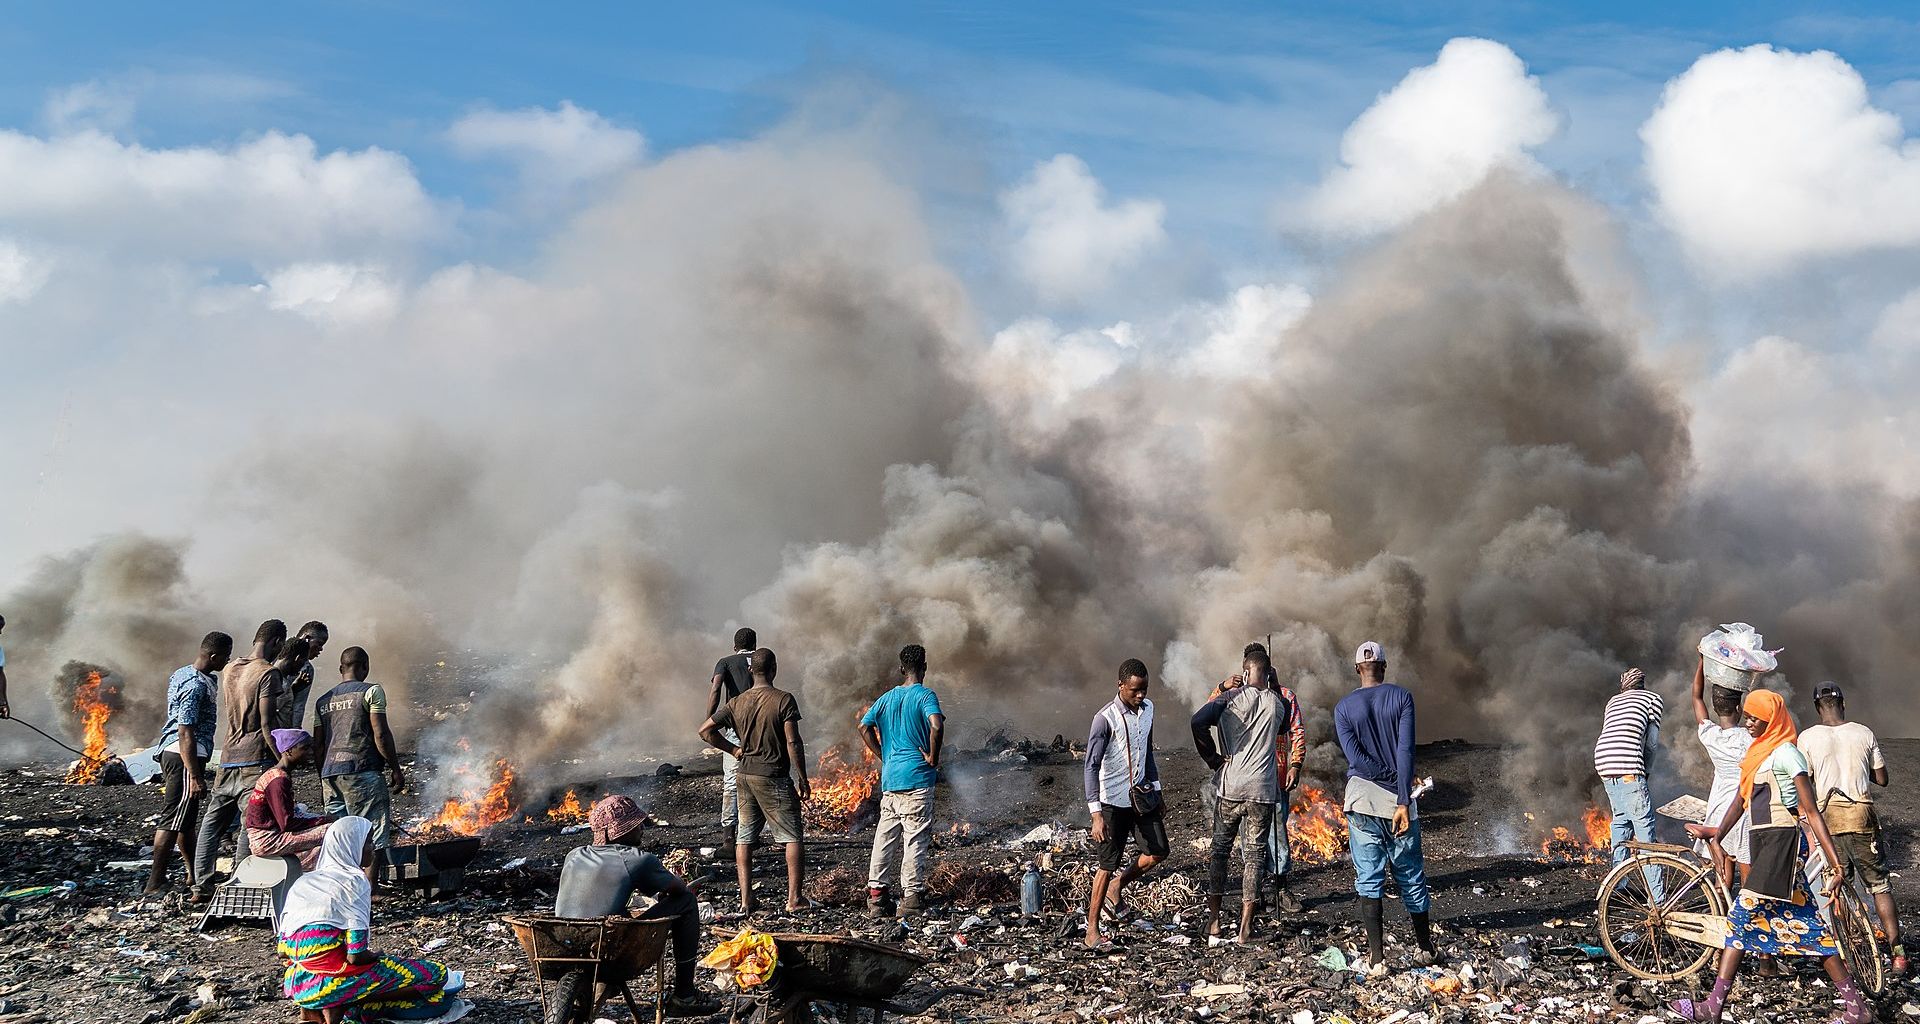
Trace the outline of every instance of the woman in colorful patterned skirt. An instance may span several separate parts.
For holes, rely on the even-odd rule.
[[[1818,809],[1806,759],[1796,746],[1797,730],[1783,698],[1776,692],[1761,690],[1750,692],[1743,702],[1743,724],[1754,739],[1741,765],[1741,789],[1718,826],[1704,830],[1725,883],[1731,885],[1731,866],[1718,844],[1746,812],[1750,869],[1740,887],[1730,915],[1731,930],[1711,994],[1703,1001],[1679,1000],[1670,1005],[1683,1019],[1719,1022],[1744,953],[1818,957],[1844,1002],[1843,1024],[1865,1024],[1873,1019],[1872,1007],[1841,961],[1836,941],[1807,888],[1803,868],[1803,826],[1813,834],[1826,858],[1825,894],[1832,899],[1841,885],[1840,861]]]
[[[370,946],[371,888],[363,869],[370,860],[370,821],[352,816],[335,820],[327,830],[315,869],[301,876],[289,890],[281,917],[279,951],[290,960],[283,979],[283,992],[301,1008],[302,1020],[332,1024],[346,1020],[451,1021],[463,1016],[470,1005],[450,995],[464,984],[460,974],[430,960],[402,959],[374,952]]]

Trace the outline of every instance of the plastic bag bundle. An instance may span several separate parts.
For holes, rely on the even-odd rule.
[[[1747,623],[1730,623],[1702,638],[1698,649],[1704,658],[1704,668],[1708,682],[1714,685],[1741,691],[1751,690],[1759,677],[1778,668],[1776,655],[1785,648],[1770,651],[1764,648],[1762,636]]]
[[[737,989],[746,990],[766,984],[778,964],[777,949],[772,935],[747,928],[732,938],[722,941],[701,962],[701,966],[716,970],[721,980],[729,982]]]

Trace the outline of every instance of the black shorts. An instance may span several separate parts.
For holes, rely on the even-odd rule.
[[[1106,839],[1098,845],[1100,870],[1117,871],[1125,859],[1125,850],[1129,838],[1136,835],[1141,852],[1156,857],[1165,857],[1171,852],[1162,814],[1140,815],[1130,807],[1120,807],[1103,804],[1101,812],[1106,824]]]
[[[177,752],[169,750],[161,753],[159,761],[164,783],[164,802],[157,826],[158,830],[180,833],[196,828],[205,793],[203,788],[202,796],[189,799],[185,783],[186,765]],[[204,786],[206,779],[203,769],[201,779]]]

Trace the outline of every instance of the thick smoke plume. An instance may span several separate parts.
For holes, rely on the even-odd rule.
[[[352,336],[315,337],[308,370],[343,415],[270,432],[215,471],[188,578],[180,546],[126,537],[53,562],[5,604],[16,677],[45,677],[70,657],[111,665],[148,709],[206,628],[247,638],[260,618],[328,620],[337,648],[359,643],[404,702],[433,712],[408,730],[428,752],[511,758],[535,781],[562,778],[561,762],[684,754],[704,713],[708,669],[741,623],[781,653],[782,682],[798,691],[814,742],[844,738],[858,709],[894,680],[899,646],[924,643],[962,742],[1000,724],[1035,734],[1079,731],[1126,657],[1147,658],[1169,711],[1189,707],[1235,667],[1244,642],[1271,634],[1279,668],[1309,706],[1317,774],[1338,773],[1327,716],[1352,683],[1350,652],[1363,639],[1387,644],[1394,676],[1422,695],[1423,734],[1512,743],[1512,780],[1569,807],[1586,801],[1598,709],[1624,667],[1641,664],[1677,700],[1696,637],[1717,622],[1747,619],[1789,647],[1786,678],[1844,677],[1888,732],[1920,726],[1893,688],[1912,659],[1920,517],[1894,494],[1699,474],[1690,437],[1704,409],[1642,337],[1596,210],[1558,186],[1495,177],[1342,267],[1310,302],[1261,291],[1095,336],[1027,320],[987,338],[957,277],[940,262],[914,193],[857,152],[789,139],[685,151],[644,169],[564,231],[519,275],[466,266],[442,271],[408,291],[389,319]],[[1166,713],[1164,742],[1182,742],[1178,713]]]

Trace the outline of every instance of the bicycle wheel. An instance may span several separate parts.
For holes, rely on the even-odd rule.
[[[1878,998],[1885,994],[1887,987],[1887,971],[1876,929],[1876,918],[1859,896],[1853,879],[1849,877],[1843,884],[1833,907],[1833,921],[1841,957],[1858,986],[1871,997]]]
[[[1602,881],[1598,907],[1598,922],[1601,944],[1616,964],[1638,978],[1655,981],[1675,981],[1695,975],[1717,955],[1720,947],[1698,944],[1671,933],[1664,923],[1666,915],[1680,913],[1723,919],[1730,913],[1728,899],[1711,868],[1665,853],[1644,853],[1615,867]]]

